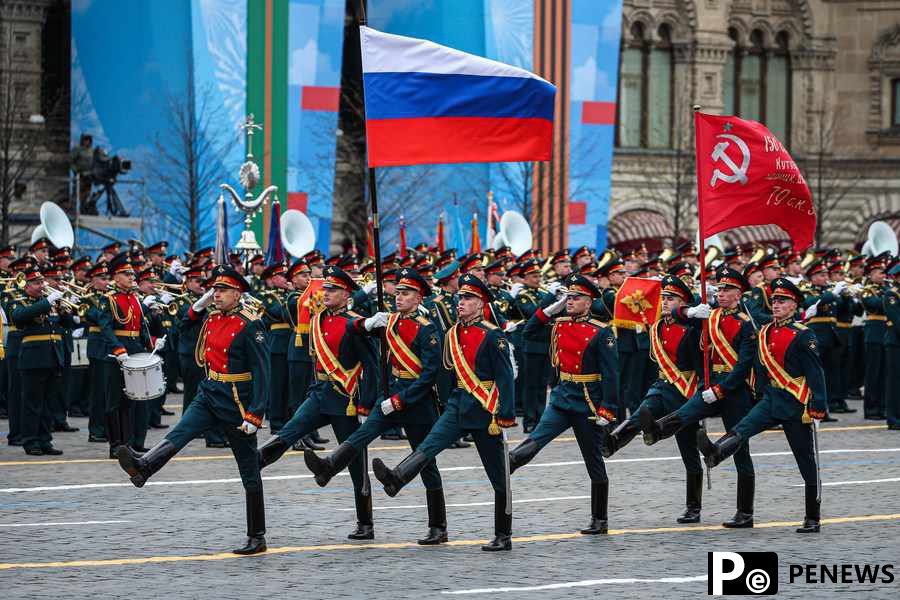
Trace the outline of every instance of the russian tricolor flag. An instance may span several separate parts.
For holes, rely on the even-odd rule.
[[[369,167],[472,162],[550,161],[553,131],[555,86],[528,71],[423,40],[384,33],[362,25],[361,35],[368,156]]]

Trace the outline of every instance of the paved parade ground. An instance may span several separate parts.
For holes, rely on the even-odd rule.
[[[350,543],[346,537],[354,522],[352,486],[345,472],[323,490],[316,486],[299,453],[291,453],[264,472],[269,552],[242,558],[222,551],[244,544],[244,494],[229,450],[210,450],[196,440],[140,490],[133,488],[115,461],[105,460],[106,445],[87,443],[86,419],[71,419],[81,432],[55,435],[54,443],[66,453],[56,458],[26,457],[20,448],[0,447],[0,582],[6,598],[249,598],[269,596],[307,598],[509,597],[557,598],[607,594],[622,598],[679,598],[707,594],[707,551],[776,551],[780,557],[780,596],[814,598],[861,591],[868,598],[897,598],[900,584],[789,582],[789,564],[896,564],[900,555],[900,433],[886,431],[883,422],[863,421],[859,412],[822,427],[820,438],[823,481],[822,532],[818,536],[793,533],[803,515],[803,484],[782,432],[766,432],[751,441],[757,475],[756,529],[725,531],[718,523],[734,514],[734,471],[730,459],[712,474],[713,490],[704,490],[702,524],[679,526],[675,521],[684,504],[684,471],[672,438],[649,448],[638,439],[607,462],[610,479],[610,535],[588,537],[576,533],[589,522],[589,484],[574,437],[564,435],[513,476],[513,552],[488,554],[478,548],[492,533],[492,492],[474,449],[449,450],[438,456],[447,497],[450,544],[425,548],[414,544],[426,528],[425,491],[417,479],[395,498],[387,498],[374,478],[375,541]],[[409,450],[404,442],[376,441],[369,452],[394,466]],[[708,423],[713,434],[723,431],[720,420]],[[152,429],[148,446],[165,433]],[[522,438],[521,429],[510,436],[513,444]]]

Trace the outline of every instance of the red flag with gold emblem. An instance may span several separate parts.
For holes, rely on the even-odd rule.
[[[638,332],[645,331],[658,320],[661,312],[661,280],[635,277],[627,277],[616,294],[613,324],[618,327],[633,329]]]
[[[698,217],[701,240],[738,226],[774,224],[784,230],[792,239],[795,251],[803,251],[813,243],[816,226],[815,209],[810,191],[801,172],[782,143],[761,123],[730,116],[719,116],[695,112],[695,118],[698,195]]]
[[[325,279],[312,279],[306,289],[301,295],[297,303],[297,315],[296,322],[298,326],[308,331],[309,324],[312,316],[324,310],[322,285]]]

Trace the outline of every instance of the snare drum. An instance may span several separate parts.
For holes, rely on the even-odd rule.
[[[86,338],[73,339],[74,344],[73,351],[71,358],[71,367],[79,367],[88,366],[89,362],[87,350],[88,342]]]
[[[161,357],[147,353],[131,354],[122,365],[125,387],[125,394],[129,399],[137,401],[146,401],[157,398],[165,394],[166,382],[163,374],[162,361]]]

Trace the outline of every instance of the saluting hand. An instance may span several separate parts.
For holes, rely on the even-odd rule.
[[[214,292],[214,288],[210,288],[192,305],[192,309],[196,312],[204,311],[208,305],[212,303],[213,299]]]

